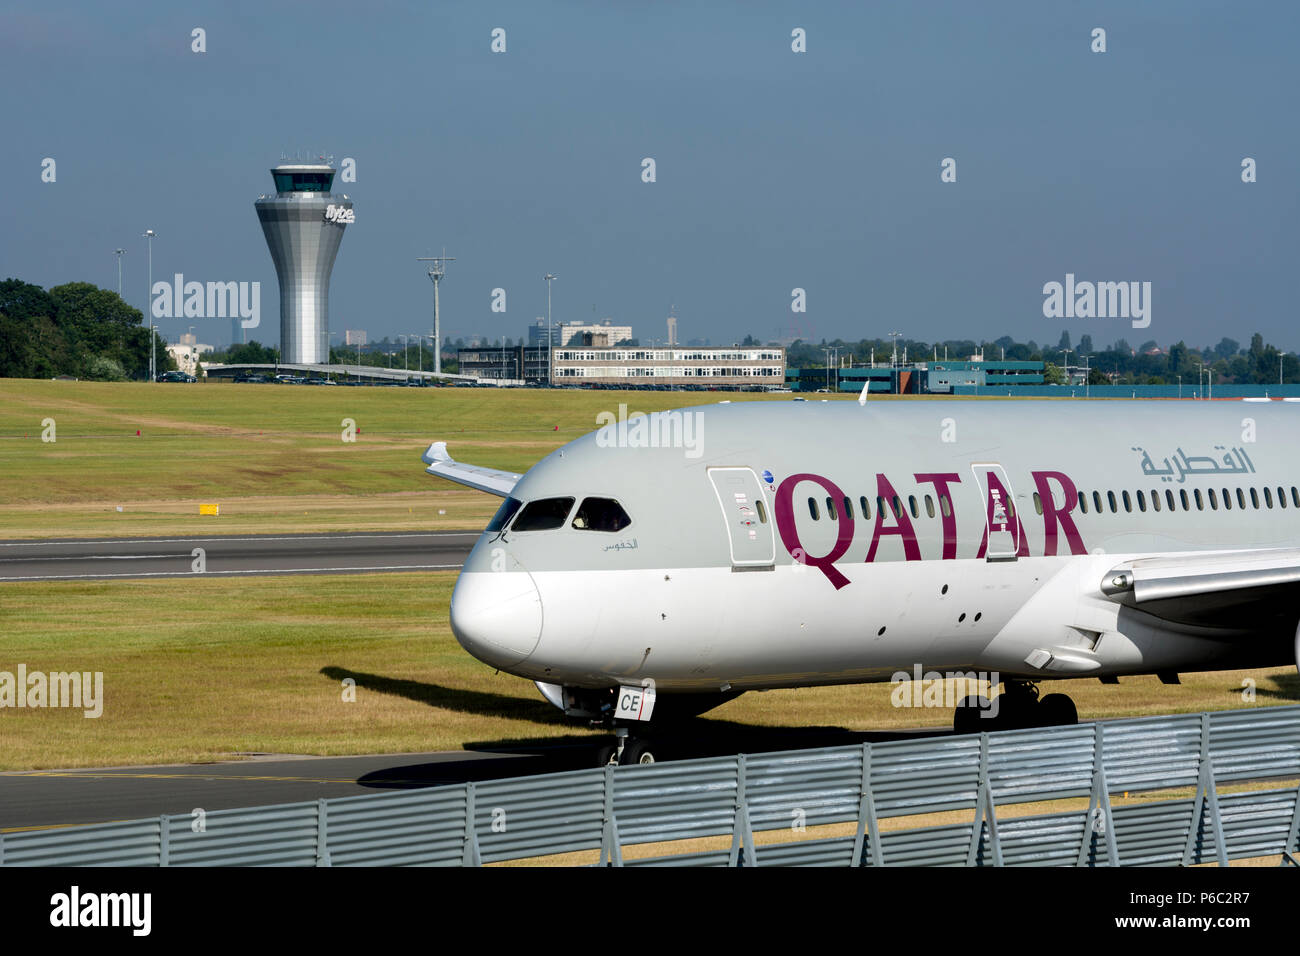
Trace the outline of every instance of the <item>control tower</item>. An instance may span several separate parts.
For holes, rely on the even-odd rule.
[[[270,169],[278,192],[273,196],[262,196],[254,203],[277,273],[280,288],[281,362],[288,364],[328,363],[329,355],[328,302],[330,276],[346,225],[354,221],[353,205],[347,196],[330,192],[336,170],[331,165],[286,163]]]

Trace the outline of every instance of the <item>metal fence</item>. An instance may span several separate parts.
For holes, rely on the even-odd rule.
[[[1249,710],[1119,720],[1095,724],[606,768],[256,808],[208,812],[201,827],[187,815],[42,831],[0,833],[0,864],[11,866],[117,865],[216,866],[473,865],[595,850],[604,865],[1186,865],[1278,854],[1295,864],[1300,838],[1300,785],[1220,795],[1223,783],[1300,779],[1300,705]],[[623,860],[624,846],[720,837],[728,848]],[[882,818],[973,809],[972,822],[881,830]],[[1087,809],[999,818],[998,811],[1018,804],[1086,797]],[[1111,794],[1194,787],[1191,797],[1112,807]],[[810,827],[853,823],[855,832],[831,838],[807,838]],[[784,841],[756,846],[754,833],[783,831]]]

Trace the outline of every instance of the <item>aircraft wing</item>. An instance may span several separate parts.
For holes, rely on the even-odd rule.
[[[1294,626],[1300,598],[1300,549],[1259,550],[1173,555],[1129,561],[1110,570],[1101,582],[1101,591],[1113,600],[1173,623],[1216,627],[1257,629],[1263,623]]]
[[[506,497],[521,478],[520,474],[461,463],[454,460],[447,453],[446,442],[433,442],[422,456],[422,460],[428,465],[426,472],[441,478],[501,497]]]

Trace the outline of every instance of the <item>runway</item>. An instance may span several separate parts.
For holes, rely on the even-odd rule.
[[[169,815],[190,815],[196,808],[208,811],[288,803],[581,769],[593,766],[598,747],[613,737],[603,736],[530,741],[511,746],[458,751],[330,757],[290,755],[259,755],[249,759],[204,764],[0,772],[0,832],[82,825]],[[821,728],[713,728],[694,724],[686,737],[665,736],[676,759],[845,745],[951,734],[946,727],[860,733]]]
[[[20,541],[0,541],[0,582],[220,576],[454,570],[462,566],[480,532],[445,532],[344,533],[281,535],[260,535]]]

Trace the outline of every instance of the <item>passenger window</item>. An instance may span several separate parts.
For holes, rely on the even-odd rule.
[[[1280,508],[1287,508],[1285,490],[1279,486],[1277,492],[1278,504]]]
[[[852,504],[851,500],[848,496],[844,496],[843,501],[843,509],[844,513],[849,520],[853,520],[854,516],[852,510]]]
[[[534,500],[526,505],[512,524],[510,530],[514,532],[543,531],[556,529],[562,526],[575,501],[574,497],[561,497]]]
[[[1033,499],[1036,512],[1039,516],[1043,514],[1042,502],[1039,494],[1036,490],[1033,494]]]
[[[902,506],[899,497],[895,495],[891,498],[891,503],[894,516],[897,519],[901,517],[902,511]]]
[[[909,498],[909,507],[911,514],[914,519],[919,518],[919,511],[916,496],[912,495]]]
[[[486,527],[486,532],[498,532],[502,530],[522,505],[522,501],[513,497],[506,497]]]
[[[886,504],[883,496],[877,496],[876,503],[879,517],[883,520],[884,513],[886,509]]]
[[[1118,510],[1117,505],[1116,498],[1113,491],[1108,491],[1107,494],[1109,506],[1111,513],[1117,513]]]
[[[1140,512],[1144,512],[1147,510],[1145,496],[1143,491],[1139,490],[1136,493],[1137,504]]]
[[[590,530],[606,532],[617,532],[630,525],[631,520],[619,503],[614,499],[592,497],[584,499],[577,511],[572,522],[572,527],[582,530]],[[757,502],[761,520],[765,521],[762,502]]]
[[[1232,506],[1232,500],[1231,495],[1228,489],[1224,488],[1222,491],[1222,495],[1223,505],[1225,510],[1231,510]]]
[[[1295,507],[1300,508],[1300,489],[1293,485],[1291,489],[1292,501]]]
[[[1171,512],[1176,510],[1175,502],[1172,490],[1166,489],[1165,493],[1167,506]]]
[[[755,501],[761,524],[766,524],[768,520],[764,503],[761,499]]]
[[[1204,510],[1203,505],[1202,493],[1201,493],[1200,489],[1195,489],[1194,494],[1197,510]]]
[[[860,500],[859,502],[861,509],[863,518],[869,520],[871,517],[871,511],[869,503],[869,499],[865,496],[860,496]]]
[[[1179,494],[1182,506],[1182,510],[1186,511],[1190,510],[1189,501],[1186,490],[1180,490]]]
[[[809,510],[812,520],[817,521],[820,517],[818,506],[815,498],[809,497],[808,502]]]
[[[1272,509],[1273,507],[1273,502],[1271,490],[1267,485],[1263,488],[1264,496],[1267,508]]]
[[[1093,499],[1096,512],[1100,514],[1103,510],[1102,500],[1099,491],[1093,491]]]
[[[1244,510],[1246,506],[1243,491],[1241,488],[1236,488],[1236,496],[1238,503],[1240,509]]]
[[[1132,510],[1132,504],[1129,492],[1126,490],[1121,492],[1125,511],[1131,514]]]
[[[1153,510],[1157,512],[1161,511],[1161,500],[1159,491],[1153,489],[1151,497],[1151,502]]]
[[[929,518],[935,518],[935,509],[933,499],[928,493],[924,498],[926,511]]]
[[[1258,494],[1256,489],[1252,487],[1250,490],[1250,497],[1253,508],[1257,509],[1260,507]]]
[[[837,520],[837,516],[834,499],[828,496],[826,499],[826,510],[828,519],[833,521]]]
[[[1216,493],[1214,489],[1210,487],[1207,491],[1210,506],[1212,510],[1218,510],[1218,506]]]
[[[940,506],[943,517],[951,517],[952,511],[950,500],[946,494],[942,494],[940,497]]]
[[[1086,493],[1078,492],[1078,502],[1081,513],[1086,514],[1088,513],[1088,506]]]

